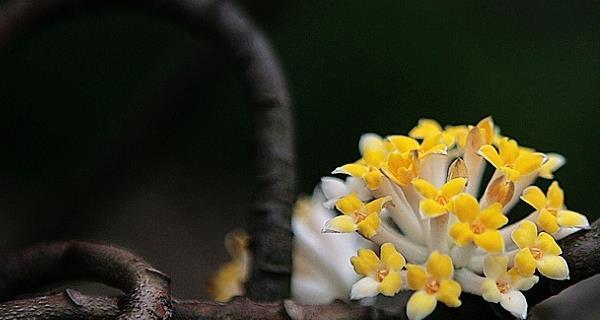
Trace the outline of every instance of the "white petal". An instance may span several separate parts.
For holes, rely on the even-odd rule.
[[[502,276],[507,273],[508,260],[509,260],[507,256],[497,255],[489,255],[485,257],[483,270],[486,277],[491,279],[496,280]]]
[[[508,311],[514,316],[521,319],[525,319],[527,315],[527,302],[524,296],[520,291],[515,290],[511,290],[504,294],[503,293],[503,298],[500,303],[502,307]]]
[[[338,199],[348,194],[349,190],[343,180],[337,178],[331,177],[322,177],[321,180],[321,187],[322,191],[327,199]]]
[[[362,178],[359,178],[350,176],[346,178],[345,184],[348,191],[347,194],[352,192],[356,193],[357,197],[364,202],[365,202],[373,198],[371,191],[367,188],[366,184]]]
[[[373,145],[373,144],[377,145],[381,145],[382,143],[383,138],[380,136],[374,133],[366,133],[361,136],[359,140],[359,150],[361,154],[364,154],[365,149],[367,145]]]
[[[361,279],[354,284],[351,289],[351,296],[350,294],[352,300],[356,300],[361,299],[367,297],[373,297],[379,294],[379,283],[374,279],[370,277],[366,277]]]
[[[553,238],[555,238],[555,240],[559,240],[564,238],[576,232],[581,230],[583,228],[575,227],[561,227],[556,233],[552,234]]]
[[[522,291],[526,291],[530,289],[539,281],[539,277],[537,276],[532,276],[530,277],[521,277],[513,283],[513,287],[517,290]]]

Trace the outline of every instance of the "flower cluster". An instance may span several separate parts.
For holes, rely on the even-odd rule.
[[[527,303],[522,292],[529,289],[539,281],[536,273],[552,279],[561,280],[569,278],[568,266],[556,241],[580,229],[590,227],[585,215],[565,209],[563,192],[557,181],[552,182],[546,194],[537,186],[530,186],[538,178],[553,179],[553,172],[564,164],[564,158],[557,154],[543,153],[521,146],[513,139],[501,135],[489,116],[473,126],[464,125],[443,127],[433,120],[423,119],[406,135],[392,135],[384,138],[374,134],[364,134],[359,141],[360,160],[336,168],[332,173],[350,176],[345,180],[329,177],[324,179],[320,186],[325,196],[324,205],[342,214],[325,221],[322,233],[357,233],[380,248],[379,253],[367,248],[358,250],[358,254],[350,259],[355,271],[361,278],[351,286],[350,299],[361,299],[379,295],[392,296],[403,290],[414,290],[406,308],[408,319],[423,319],[433,312],[438,301],[450,307],[459,307],[461,291],[475,294],[490,302],[497,303],[517,317],[526,318]],[[522,220],[508,226],[507,214],[520,198],[536,210]],[[481,184],[487,162],[495,170],[486,185]]]

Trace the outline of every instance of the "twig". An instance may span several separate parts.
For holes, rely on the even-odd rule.
[[[106,6],[124,6],[150,10],[174,19],[198,34],[207,35],[217,43],[232,60],[245,84],[252,109],[256,166],[255,197],[251,212],[249,229],[253,243],[251,247],[255,256],[252,275],[248,283],[248,296],[263,301],[282,299],[289,296],[291,264],[291,209],[295,195],[295,162],[292,119],[289,95],[279,64],[268,42],[262,34],[231,2],[224,0],[127,0],[14,0],[0,7],[0,53],[6,53],[12,44],[18,37],[47,22],[84,9]]]
[[[0,266],[0,296],[5,300],[41,286],[72,279],[87,279],[101,282],[120,289],[127,294],[127,299],[123,299],[118,320],[135,319],[167,319],[171,312],[171,301],[169,293],[169,287],[170,279],[163,273],[155,269],[141,258],[125,250],[113,246],[77,241],[69,241],[50,244],[41,244],[27,249],[18,255],[8,259]],[[26,306],[18,313],[26,311],[43,314],[48,304],[34,304]],[[84,299],[79,299],[79,294],[68,295],[72,304],[78,306],[86,306],[88,302]],[[12,319],[6,317],[12,313],[0,313],[0,319]]]

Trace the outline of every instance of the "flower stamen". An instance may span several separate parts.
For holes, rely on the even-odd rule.
[[[437,279],[433,279],[435,278],[428,280],[425,285],[425,289],[428,294],[434,294],[438,292],[440,288],[440,284]]]

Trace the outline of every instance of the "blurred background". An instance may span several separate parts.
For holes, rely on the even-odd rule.
[[[177,24],[159,16],[127,10],[106,10],[82,13],[49,25],[23,37],[0,61],[0,134],[3,149],[0,164],[0,256],[37,241],[76,238],[105,240],[130,248],[173,277],[174,295],[182,297],[207,297],[205,282],[217,266],[228,259],[221,242],[226,231],[243,226],[252,190],[252,160],[250,150],[250,119],[240,83],[236,79],[232,67],[209,42],[197,38]],[[443,124],[472,124],[490,114],[505,134],[517,138],[521,144],[564,154],[569,162],[556,175],[565,191],[568,207],[587,214],[592,221],[600,215],[597,209],[600,139],[600,13],[598,1],[465,1],[448,3],[431,1],[381,1],[371,2],[332,1],[242,1],[242,5],[270,38],[286,72],[295,107],[300,193],[310,193],[320,178],[339,165],[358,157],[357,142],[361,132],[406,133],[422,117],[435,118]]]

